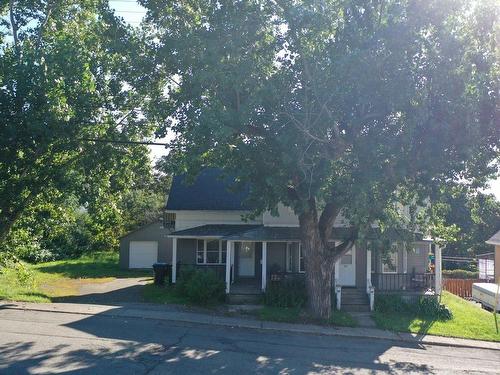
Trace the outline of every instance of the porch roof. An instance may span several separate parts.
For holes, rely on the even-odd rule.
[[[243,232],[257,227],[256,225],[234,224],[236,225],[228,224],[210,224],[177,231],[170,233],[168,237],[175,237],[194,238],[203,237],[222,238],[233,235],[237,233]]]
[[[300,232],[299,227],[283,227],[256,225],[238,224],[233,225],[227,224],[209,224],[174,232],[169,235],[170,237],[185,238],[217,238],[232,241],[254,241],[258,242],[263,241],[277,242],[286,241],[300,241]],[[335,227],[334,235],[331,240],[342,240],[350,238],[352,234],[352,229],[344,227]],[[380,234],[378,229],[373,228],[366,238],[370,240],[378,238]],[[399,237],[396,232],[391,231],[389,236],[396,239]],[[422,241],[421,237],[417,233],[415,241]]]

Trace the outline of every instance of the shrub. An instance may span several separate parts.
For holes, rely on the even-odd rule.
[[[420,296],[416,299],[405,300],[401,295],[393,294],[387,294],[385,295],[377,295],[375,299],[375,310],[381,312],[411,313],[421,317],[433,318],[444,321],[452,318],[452,312],[444,305],[439,303],[437,296]]]
[[[225,297],[225,285],[223,281],[218,278],[213,270],[196,270],[188,268],[182,271],[176,289],[177,293],[187,298],[191,303],[199,305],[213,305],[224,301]]]
[[[443,270],[442,273],[444,278],[465,279],[478,279],[479,277],[479,273],[461,269],[455,269],[453,270]]]
[[[294,278],[287,280],[287,279],[277,282],[271,282],[268,286],[264,295],[264,302],[267,306],[278,307],[289,307],[300,308],[304,306],[307,301],[307,296],[305,284],[305,279]]]

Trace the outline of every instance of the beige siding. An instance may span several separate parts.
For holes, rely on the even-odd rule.
[[[295,214],[292,209],[280,203],[278,206],[278,216],[272,216],[270,212],[266,211],[263,215],[263,225],[268,226],[287,226],[287,227],[291,226],[298,227],[299,225],[298,217]]]
[[[249,211],[171,211],[176,213],[176,217],[175,230],[177,231],[181,230],[209,224],[262,224],[262,217],[259,217],[254,220],[245,222],[242,220],[242,216],[249,213]]]
[[[270,212],[266,211],[263,215],[262,220],[263,225],[268,226],[274,226],[297,227],[299,226],[299,222],[298,218],[295,214],[292,209],[282,204],[278,204],[278,216],[272,216]],[[344,227],[348,226],[348,222],[342,214],[339,214],[335,221],[334,226],[340,227]]]

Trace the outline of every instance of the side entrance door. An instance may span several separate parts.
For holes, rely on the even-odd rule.
[[[240,277],[255,277],[255,242],[242,242],[240,246],[239,254],[239,258],[238,269]]]
[[[356,267],[355,260],[356,250],[354,246],[338,261],[338,271],[339,269],[338,283],[342,286],[356,286]]]

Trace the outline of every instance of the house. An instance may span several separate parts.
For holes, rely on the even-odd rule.
[[[486,241],[487,244],[493,245],[495,246],[494,257],[494,280],[498,283],[500,284],[500,229],[498,232],[494,234],[491,238]]]
[[[168,236],[172,241],[171,258],[166,261],[172,264],[172,283],[176,282],[179,272],[186,267],[215,271],[226,284],[226,293],[234,297],[259,294],[264,291],[271,280],[304,276],[305,262],[300,242],[298,218],[291,209],[280,204],[278,208],[279,216],[273,216],[268,212],[247,220],[242,219],[253,211],[245,200],[249,190],[231,191],[229,187],[234,183],[228,177],[224,178],[218,169],[207,169],[202,171],[192,183],[188,183],[185,176],[174,177],[165,212],[174,220],[173,230]],[[335,267],[335,287],[338,307],[355,310],[366,310],[373,306],[375,292],[418,294],[436,286],[436,291],[440,292],[441,257],[439,248],[435,245],[437,277],[427,272],[430,252],[433,246],[432,242],[422,238],[410,248],[394,244],[395,250],[385,257],[371,251],[368,244],[358,243],[338,261]],[[334,225],[338,227],[332,240],[340,243],[349,233],[349,224],[339,214]]]

